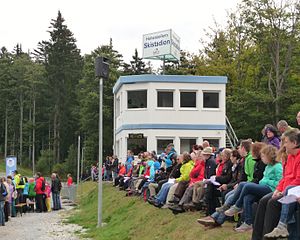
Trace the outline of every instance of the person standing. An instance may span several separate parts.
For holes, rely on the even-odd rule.
[[[299,129],[300,127],[300,111],[299,111],[296,117],[297,122]]]
[[[68,187],[72,186],[73,182],[73,180],[71,174],[69,174],[71,173],[67,174],[67,185]]]
[[[20,175],[16,169],[13,173],[15,186],[17,193],[16,204],[18,204],[24,202],[23,199],[23,190],[25,186],[25,182],[23,176],[22,178],[21,173]]]
[[[5,222],[8,222],[8,219],[10,215],[10,209],[9,198],[11,197],[11,193],[10,190],[9,185],[6,180],[4,176],[2,179],[2,181],[5,187],[7,192],[6,194],[5,201],[4,210],[5,218]]]
[[[112,170],[111,168],[112,172],[112,178],[114,184],[116,177],[117,179],[118,173],[118,169],[119,161],[116,155],[113,156],[112,165]]]
[[[45,195],[45,180],[42,176],[40,172],[37,172],[36,175],[36,184],[35,188],[36,196],[36,204],[37,212],[40,212],[47,211],[46,207],[44,193]]]
[[[5,217],[4,210],[5,200],[7,195],[7,191],[5,185],[3,183],[3,178],[1,178],[0,181],[0,226],[5,226]]]
[[[52,182],[51,185],[51,189],[53,204],[53,210],[57,210],[61,209],[60,197],[61,185],[60,179],[58,177],[55,173],[52,173],[51,178]]]

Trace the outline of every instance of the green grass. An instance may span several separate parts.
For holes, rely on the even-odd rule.
[[[18,166],[17,169],[19,173],[21,173],[22,176],[32,177],[32,169],[27,168]],[[6,168],[4,159],[0,159],[0,172],[6,173],[4,172],[6,172]]]
[[[241,240],[250,238],[250,233],[237,233],[233,231],[234,223],[226,223],[221,228],[206,230],[197,223],[196,219],[200,217],[200,212],[190,212],[177,215],[173,215],[169,209],[158,209],[146,203],[139,198],[135,197],[125,197],[125,193],[120,191],[108,184],[104,184],[103,189],[103,222],[108,224],[104,227],[99,229],[96,227],[97,221],[97,183],[88,182],[83,184],[82,188],[78,192],[80,193],[78,209],[69,218],[69,222],[81,225],[87,230],[84,236],[94,239],[105,240],[153,240],[157,239],[164,240],[172,240],[176,239],[185,240],[201,239],[232,240]]]

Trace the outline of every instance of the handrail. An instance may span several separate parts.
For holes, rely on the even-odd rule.
[[[229,120],[227,116],[225,116],[226,120],[226,121],[228,128],[227,128],[233,136],[230,136],[233,138],[234,144],[237,144],[238,143],[238,139]]]

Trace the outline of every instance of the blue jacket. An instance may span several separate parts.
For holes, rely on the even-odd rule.
[[[23,191],[23,195],[29,195],[29,183],[27,183],[29,182],[25,183],[25,186]]]
[[[173,147],[172,150],[170,152],[167,156],[165,160],[166,168],[167,168],[171,167],[173,163],[172,160],[173,155],[177,153],[176,152]]]
[[[134,159],[133,160],[133,156],[128,156],[126,162],[125,163],[126,169],[126,173],[128,173],[132,167],[132,163]]]
[[[147,164],[150,168],[150,172],[149,181],[152,182],[154,181],[155,176],[155,172],[154,161],[150,160],[147,162]]]

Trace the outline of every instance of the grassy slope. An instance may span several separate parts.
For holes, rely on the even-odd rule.
[[[31,178],[32,174],[32,170],[27,168],[25,168],[18,166],[17,168],[18,172],[22,174],[24,176],[30,176]],[[5,163],[3,159],[0,159],[0,172],[1,172],[5,173],[6,171]]]
[[[109,185],[104,184],[103,191],[103,220],[108,224],[104,228],[96,229],[97,217],[97,184],[89,182],[83,185],[82,189],[78,189],[81,195],[79,209],[69,219],[70,222],[79,224],[88,229],[86,237],[102,240],[136,240],[140,239],[147,240],[159,239],[164,240],[170,240],[179,239],[184,240],[203,239],[226,239],[235,240],[250,239],[249,233],[240,234],[233,232],[233,223],[227,223],[221,228],[205,231],[195,220],[200,217],[199,212],[192,213],[192,212],[177,215],[173,215],[169,209],[158,209],[144,202],[140,199],[136,197],[124,197],[125,193],[118,190]]]

